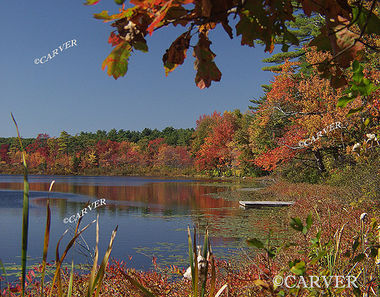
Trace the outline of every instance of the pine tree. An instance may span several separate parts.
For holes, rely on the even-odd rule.
[[[282,64],[288,59],[293,60],[298,58],[301,63],[300,66],[302,72],[307,72],[306,67],[307,63],[303,57],[305,52],[302,47],[309,42],[315,37],[319,35],[319,29],[324,21],[323,17],[318,14],[313,15],[311,18],[302,13],[296,14],[295,20],[288,23],[289,27],[289,31],[297,37],[299,41],[299,45],[291,48],[290,52],[288,46],[284,42],[284,37],[277,38],[276,44],[283,44],[282,48],[283,52],[275,54],[268,58],[261,60],[265,63],[273,63],[277,65],[266,66],[261,69],[264,71],[269,71],[278,72],[282,70]],[[249,101],[254,105],[248,105],[249,109],[255,112],[262,103],[266,101],[266,94],[272,89],[271,85],[261,85],[265,94],[258,99],[254,98]]]
[[[69,152],[69,144],[71,137],[71,135],[65,131],[63,131],[60,133],[60,137],[58,139],[58,149],[59,153],[64,154],[70,153]]]
[[[319,29],[324,21],[323,17],[318,14],[313,15],[311,18],[302,13],[298,13],[295,18],[295,21],[289,21],[289,28],[292,28],[289,31],[297,37],[299,41],[299,45],[292,47],[290,51],[288,46],[284,44],[284,37],[278,38],[276,44],[283,44],[282,48],[282,52],[275,54],[268,58],[262,60],[263,62],[268,63],[274,63],[277,65],[267,66],[262,68],[263,71],[281,71],[281,66],[287,59],[292,60],[300,58],[301,63],[301,69],[304,61],[302,58],[305,52],[302,48],[305,44],[309,42],[315,37],[319,34]]]

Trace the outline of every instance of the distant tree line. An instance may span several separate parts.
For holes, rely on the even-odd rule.
[[[75,135],[69,135],[66,131],[62,131],[59,138],[59,141],[66,144],[65,150],[69,153],[73,153],[96,143],[101,140],[104,141],[109,140],[117,142],[126,141],[136,143],[150,141],[159,138],[163,138],[165,143],[172,146],[189,146],[191,141],[192,134],[194,133],[194,128],[181,129],[176,129],[172,127],[167,127],[162,130],[146,128],[141,131],[121,130],[112,129],[108,132],[104,130],[98,130],[95,132],[81,132]],[[9,138],[0,137],[0,147],[4,144],[4,149],[6,144],[10,148],[19,148],[19,143],[16,137],[7,137]],[[23,138],[22,141],[25,148],[34,142],[36,138]],[[39,134],[37,138],[42,139],[46,139],[51,138],[46,134]]]

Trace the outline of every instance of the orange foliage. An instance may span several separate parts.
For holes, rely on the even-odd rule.
[[[336,104],[341,95],[341,91],[332,87],[330,80],[321,78],[315,66],[310,74],[296,74],[294,70],[295,63],[287,62],[284,66],[282,72],[275,77],[272,88],[267,94],[266,101],[260,106],[250,127],[251,150],[257,155],[254,163],[267,170],[274,170],[279,164],[289,161],[297,155],[326,148],[335,148],[351,142],[350,131],[356,130],[361,117],[357,114],[347,119],[346,115],[351,108],[361,106],[362,102],[358,97],[349,107],[337,109]],[[302,149],[297,145],[300,140],[311,137],[335,122],[341,122],[344,127],[325,134],[306,149]],[[306,53],[307,63],[317,63],[322,61],[329,55],[320,53],[312,49]]]

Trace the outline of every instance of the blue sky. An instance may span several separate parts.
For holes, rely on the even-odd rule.
[[[105,10],[117,13],[118,7],[113,0],[103,0],[97,5],[91,7],[83,5],[83,1],[76,0],[60,1],[37,0],[33,1],[18,1],[4,0],[1,5],[0,32],[2,39],[0,43],[0,58],[1,62],[0,79],[0,137],[16,136],[9,112],[13,112],[19,124],[23,137],[34,137],[40,133],[46,133],[52,136],[58,136],[63,129],[73,135],[82,131],[111,130],[109,129],[142,130],[144,127],[162,129],[170,125],[176,128],[194,127],[196,119],[203,114],[211,114],[214,110],[221,111],[239,109],[244,112],[249,104],[249,99],[260,96],[262,92],[260,85],[268,83],[274,77],[271,73],[260,71],[263,64],[260,60],[269,55],[260,46],[253,48],[240,46],[240,37],[230,40],[226,33],[219,28],[209,35],[212,42],[211,48],[217,55],[215,60],[223,75],[221,82],[212,84],[209,89],[199,90],[195,85],[192,51],[188,51],[188,60],[167,77],[165,77],[162,61],[162,55],[179,34],[184,31],[183,26],[160,31],[147,38],[150,53],[136,52],[131,56],[128,73],[124,78],[114,79],[101,70],[101,64],[112,48],[107,42],[109,35],[113,28],[93,18],[93,13]],[[78,45],[65,50],[43,65],[35,65],[33,61],[49,53],[63,43],[76,38]]]

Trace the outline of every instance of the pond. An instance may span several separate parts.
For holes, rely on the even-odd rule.
[[[210,233],[213,250],[217,257],[228,260],[238,258],[241,253],[253,253],[244,240],[255,237],[265,239],[270,229],[274,231],[274,240],[281,240],[288,231],[285,223],[286,209],[264,209],[244,210],[238,206],[239,192],[234,190],[241,186],[222,182],[198,180],[137,177],[69,176],[31,176],[29,178],[30,186],[30,209],[29,220],[28,265],[41,261],[46,217],[46,201],[50,198],[51,212],[51,228],[48,261],[54,261],[56,244],[64,232],[68,230],[60,245],[61,254],[74,231],[75,223],[67,223],[67,219],[79,212],[86,206],[87,201],[93,202],[99,199],[105,199],[106,205],[102,205],[84,214],[81,226],[88,224],[99,214],[100,238],[99,252],[102,258],[107,247],[113,229],[118,225],[118,229],[111,256],[116,259],[125,261],[129,267],[146,270],[152,268],[152,258],[155,257],[160,265],[172,265],[187,266],[187,226],[196,226],[201,234],[208,227]],[[22,198],[23,176],[0,175],[0,258],[7,266],[20,263],[21,246]],[[68,262],[74,259],[75,263],[90,263],[95,245],[95,224],[93,224],[84,233],[67,257]],[[51,180],[55,180],[53,191],[48,193]]]

